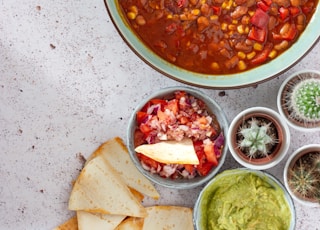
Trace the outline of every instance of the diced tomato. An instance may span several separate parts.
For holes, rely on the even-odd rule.
[[[265,12],[267,12],[269,10],[270,6],[271,5],[267,5],[264,1],[259,1],[258,3],[257,1],[257,6]]]
[[[251,17],[250,22],[255,26],[259,28],[263,29],[267,28],[269,20],[269,15],[261,9],[259,8],[257,8],[253,16]]]
[[[145,142],[145,137],[143,133],[138,129],[136,129],[134,133],[134,144],[135,146],[139,146],[145,143],[146,141]]]
[[[174,99],[169,101],[168,102],[165,106],[164,109],[168,109],[174,113],[175,115],[179,112],[178,101],[179,100]]]
[[[184,167],[191,175],[193,173],[195,169],[194,165],[189,164],[185,164]]]
[[[152,130],[149,126],[149,125],[142,123],[141,123],[139,127],[140,131],[146,136],[148,136]]]
[[[150,101],[146,103],[140,111],[145,112],[147,112],[148,109],[151,105]]]
[[[289,17],[289,13],[290,13],[288,8],[286,8],[282,6],[282,7],[279,8],[279,18],[282,20],[284,20]]]
[[[273,47],[272,43],[267,43],[262,51],[253,58],[250,63],[254,65],[260,64],[266,61],[268,57],[268,56],[271,51]]]
[[[167,101],[162,99],[152,99],[151,98],[150,103],[154,105],[159,104],[163,107],[164,106],[167,104]]]
[[[254,40],[261,43],[264,43],[266,39],[267,35],[267,29],[265,28],[261,28],[255,27],[253,26],[249,32],[248,37],[249,39]]]
[[[189,118],[185,117],[186,116],[182,116],[179,118],[179,122],[183,125],[188,124],[190,122]]]
[[[302,6],[302,8],[301,9],[304,14],[309,14],[312,10],[314,8],[307,6]]]
[[[197,168],[198,173],[202,176],[206,176],[211,170],[213,168],[213,164],[208,162],[204,162],[206,163],[200,164],[198,165]]]
[[[301,8],[300,7],[292,6],[289,8],[290,14],[292,17],[295,17],[301,13]]]
[[[152,168],[157,169],[159,164],[158,162],[152,159],[147,156],[144,155],[140,153],[137,153],[138,158],[142,161],[148,166]]]
[[[212,163],[214,167],[218,165],[218,161],[214,151],[214,146],[213,144],[209,144],[204,146],[204,152],[206,156],[208,162]]]
[[[142,122],[143,124],[147,119],[148,115],[147,113],[142,111],[138,111],[136,115],[136,119],[139,126]]]

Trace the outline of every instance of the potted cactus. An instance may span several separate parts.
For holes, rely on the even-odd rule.
[[[290,141],[290,135],[288,127],[279,114],[271,109],[263,107],[254,107],[245,110],[238,114],[233,120],[230,125],[227,137],[229,145],[229,150],[237,162],[248,168],[261,170],[271,168],[280,162],[285,155],[288,149]]]
[[[287,189],[290,194],[294,199],[302,204],[309,206],[320,207],[320,144],[309,144],[311,145],[306,145],[296,150],[289,158],[286,163],[284,171],[284,179],[285,185]]]
[[[289,125],[294,128],[301,131],[320,131],[320,72],[313,70],[308,70],[306,71],[301,71],[293,74],[286,79],[282,84],[279,90],[278,95],[277,101],[278,107],[280,113],[286,120]]]

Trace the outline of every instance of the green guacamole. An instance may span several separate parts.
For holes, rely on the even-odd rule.
[[[201,221],[202,229],[213,230],[218,230],[222,229],[231,230],[253,230],[257,230],[261,229],[266,230],[285,230],[289,229],[291,218],[291,213],[283,191],[277,184],[267,182],[267,178],[260,177],[253,173],[245,171],[238,173],[231,173],[227,171],[224,176],[217,177],[215,183],[212,183],[205,192],[202,201],[200,205],[201,209]]]

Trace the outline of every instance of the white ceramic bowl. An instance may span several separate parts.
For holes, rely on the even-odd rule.
[[[291,97],[292,89],[292,85],[296,84],[301,83],[302,80],[307,79],[311,79],[315,78],[320,79],[320,71],[316,70],[302,70],[292,74],[284,80],[280,87],[278,91],[277,100],[277,104],[280,115],[285,119],[289,126],[299,131],[304,132],[315,132],[320,131],[320,120],[315,121],[305,120],[301,119],[301,116],[296,117],[295,115],[296,111],[292,109],[289,113],[290,106],[288,106],[289,102],[288,102]]]
[[[295,194],[290,187],[288,181],[288,173],[289,167],[293,162],[298,155],[303,154],[311,150],[314,151],[319,151],[320,153],[320,144],[307,144],[309,145],[305,145],[299,148],[291,154],[287,161],[285,165],[283,174],[284,182],[285,186],[289,193],[293,198],[294,200],[303,205],[311,207],[320,207],[320,203],[318,202],[313,202],[309,200],[303,199]]]
[[[283,196],[283,201],[287,203],[290,213],[291,211],[290,226],[288,229],[293,230],[295,229],[295,222],[296,216],[294,204],[291,197],[287,192],[285,188],[275,177],[270,174],[266,172],[248,169],[242,168],[237,169],[226,170],[220,173],[205,186],[201,192],[195,204],[193,216],[195,229],[198,230],[207,230],[206,225],[207,219],[207,212],[206,210],[209,203],[208,199],[211,200],[215,199],[215,195],[218,191],[213,189],[213,187],[218,184],[223,182],[228,177],[232,179],[233,176],[243,175],[246,174],[251,173],[261,178],[268,183]],[[246,195],[238,193],[240,194],[235,193],[234,196],[240,200],[243,198],[241,197]],[[249,210],[254,212],[250,206]],[[229,214],[225,214],[230,218],[231,218]],[[274,202],[274,200],[270,200],[270,202]],[[224,205],[221,203],[221,207]],[[235,209],[234,212],[238,212]]]
[[[109,15],[115,26],[124,40],[133,51],[145,62],[159,72],[171,78],[188,84],[211,88],[236,88],[245,87],[266,81],[282,73],[299,61],[307,52],[311,50],[315,43],[319,40],[320,30],[320,4],[318,4],[312,19],[299,39],[286,51],[270,62],[259,67],[241,73],[225,75],[209,75],[197,73],[185,70],[167,62],[158,56],[142,43],[139,38],[131,28],[129,24],[123,16],[119,5],[119,1],[110,1],[104,0]]]
[[[269,108],[263,107],[252,107],[247,109],[246,109],[241,112],[232,120],[230,124],[228,133],[227,138],[229,145],[229,149],[232,155],[237,162],[243,166],[252,169],[260,170],[264,170],[273,167],[279,163],[285,156],[288,150],[290,143],[290,132],[288,126],[282,117],[278,113],[273,110]],[[283,132],[282,131],[283,137],[283,142],[280,148],[280,153],[274,158],[271,161],[258,163],[252,162],[248,162],[244,160],[238,155],[236,150],[238,147],[235,138],[234,134],[237,130],[236,122],[243,120],[244,116],[255,113],[257,112],[263,114],[267,114],[274,118],[281,127]]]
[[[137,127],[136,122],[136,113],[141,110],[144,105],[151,99],[158,98],[168,98],[173,97],[173,93],[179,90],[184,91],[192,95],[201,100],[205,103],[207,107],[209,112],[214,113],[220,125],[221,129],[225,136],[226,136],[228,129],[228,122],[224,113],[220,106],[211,98],[202,92],[198,90],[194,89],[190,87],[167,87],[153,93],[147,97],[142,99],[133,112],[128,124],[127,137],[127,146],[129,150],[130,156],[139,171],[149,179],[155,183],[165,187],[176,189],[188,189],[196,187],[201,185],[207,182],[215,176],[218,172],[221,167],[224,163],[226,156],[228,148],[227,141],[225,137],[225,142],[222,152],[218,165],[211,170],[206,176],[199,176],[192,179],[174,179],[160,177],[158,174],[154,174],[144,169],[141,164],[136,154],[135,150],[134,137],[134,133]]]

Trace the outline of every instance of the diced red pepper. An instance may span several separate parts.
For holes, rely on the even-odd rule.
[[[254,65],[257,65],[263,63],[267,60],[268,56],[271,51],[273,47],[272,43],[267,43],[262,51],[253,58],[250,63]]]
[[[280,7],[279,10],[279,18],[284,21],[286,19],[289,17],[289,13],[290,13],[288,8],[282,7]]]
[[[255,26],[259,28],[267,28],[269,21],[269,16],[266,12],[259,8],[257,8],[253,16],[251,17],[250,22]]]
[[[221,15],[221,7],[217,6],[212,6],[213,11],[216,15],[220,16],[218,15]]]
[[[261,43],[265,42],[267,35],[267,29],[265,28],[252,27],[250,31],[249,32],[248,37],[249,39],[257,41]]]
[[[286,40],[290,41],[294,39],[295,39],[296,36],[298,31],[295,25],[296,24],[291,24],[289,29],[288,30],[285,34],[272,34],[273,38],[273,39],[278,40]]]
[[[269,10],[270,6],[268,5],[263,1],[259,1],[258,3],[257,1],[257,6],[265,12],[267,12]]]

